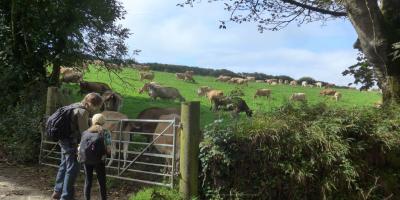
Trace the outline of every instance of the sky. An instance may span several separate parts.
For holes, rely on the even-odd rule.
[[[191,7],[180,7],[175,5],[184,1],[182,0],[121,0],[127,12],[124,20],[118,22],[131,30],[132,34],[127,42],[130,51],[137,49],[142,50],[138,55],[132,56],[141,63],[152,62],[193,66],[216,69],[226,69],[236,72],[260,72],[271,75],[288,75],[296,79],[306,76],[310,76],[318,80],[334,83],[338,85],[346,85],[354,80],[349,76],[342,76],[341,72],[351,65],[356,63],[357,52],[352,46],[357,37],[353,27],[347,19],[338,19],[334,21],[328,21],[326,25],[316,22],[299,26],[293,24],[279,31],[266,31],[262,33],[258,32],[256,24],[252,23],[237,24],[232,22],[227,24],[227,29],[219,29],[220,21],[228,19],[229,13],[224,10],[222,3],[209,3],[205,0]]]

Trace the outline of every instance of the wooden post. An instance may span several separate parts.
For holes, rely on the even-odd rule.
[[[49,116],[55,112],[57,108],[58,94],[58,88],[56,87],[48,87],[47,94],[46,111],[46,116]]]
[[[183,128],[180,138],[180,173],[179,190],[182,197],[186,200],[198,196],[198,176],[199,156],[200,128],[200,102],[196,101],[192,102],[188,102],[182,103],[181,108],[181,121]]]

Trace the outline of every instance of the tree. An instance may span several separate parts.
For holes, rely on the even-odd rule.
[[[346,75],[351,75],[355,78],[354,83],[357,84],[361,84],[360,90],[367,90],[371,88],[375,85],[378,85],[379,88],[381,88],[380,84],[379,84],[375,74],[373,68],[369,63],[365,57],[360,51],[359,54],[357,58],[357,63],[349,67],[344,71],[341,73],[345,76]],[[349,86],[353,84],[351,83],[350,82]]]
[[[379,83],[383,91],[383,102],[388,103],[393,102],[400,103],[400,59],[396,58],[393,53],[396,50],[393,45],[400,40],[400,0],[261,0],[239,0],[235,1],[223,0],[225,4],[225,9],[231,13],[230,20],[238,23],[247,22],[254,22],[258,23],[258,28],[261,32],[265,30],[279,30],[294,22],[300,24],[318,21],[326,22],[328,20],[339,18],[346,18],[350,20],[358,36],[357,40],[353,46],[364,54],[368,62],[372,67]],[[187,0],[179,6],[189,5],[193,6],[193,3],[202,0]],[[225,27],[225,21],[222,21],[221,28]],[[221,1],[221,0],[211,0],[208,2]]]
[[[125,12],[119,1],[115,0],[39,0],[35,1],[25,0],[1,0],[0,5],[0,83],[2,91],[7,95],[11,94],[8,99],[8,103],[18,101],[21,91],[25,90],[34,82],[49,82],[57,86],[59,78],[59,70],[61,65],[72,66],[80,65],[88,59],[98,59],[116,63],[121,61],[127,54],[127,48],[124,41],[129,35],[128,29],[118,25],[117,21],[124,18]],[[49,62],[53,69],[49,81],[46,77],[46,68]]]

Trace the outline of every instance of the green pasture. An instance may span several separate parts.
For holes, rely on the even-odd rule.
[[[257,83],[253,82],[246,86],[240,86],[246,95],[243,98],[252,110],[266,112],[278,107],[287,101],[292,93],[299,92],[306,93],[308,103],[313,104],[324,102],[330,106],[337,106],[350,108],[364,106],[371,106],[382,97],[380,94],[375,92],[361,92],[357,90],[345,89],[335,89],[342,93],[343,97],[339,102],[335,102],[332,98],[320,96],[319,93],[321,88],[315,88],[297,86],[281,85],[272,86],[265,83]],[[139,73],[136,69],[126,68],[116,74],[99,68],[91,67],[89,71],[84,74],[84,81],[90,81],[101,82],[109,84],[113,90],[118,92],[123,95],[124,99],[123,107],[121,112],[128,115],[131,118],[135,118],[138,113],[144,109],[150,107],[177,107],[181,105],[178,101],[160,100],[152,101],[146,93],[139,94],[138,90],[143,86],[144,82],[139,81]],[[193,76],[197,83],[192,83],[181,80],[177,80],[174,73],[156,72],[154,81],[164,86],[169,86],[176,87],[181,93],[187,101],[201,101],[201,126],[207,125],[223,113],[214,113],[209,110],[210,104],[206,97],[197,97],[197,91],[198,87],[203,86],[209,86],[214,89],[223,90],[225,94],[239,86],[215,81],[215,77]],[[253,97],[256,90],[261,88],[267,88],[272,90],[272,99],[260,98],[254,99]],[[74,101],[79,101],[82,97],[77,93],[79,86],[76,84],[68,84],[63,87],[73,88],[73,97]]]

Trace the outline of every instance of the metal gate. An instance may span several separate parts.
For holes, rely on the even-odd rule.
[[[176,150],[177,130],[178,126],[175,119],[171,120],[153,120],[131,119],[124,119],[122,120],[106,120],[110,122],[118,123],[118,129],[112,131],[112,150],[115,156],[111,164],[108,156],[106,160],[106,169],[108,177],[154,185],[173,187],[175,175],[177,170],[176,159],[176,155],[179,151]],[[60,148],[57,142],[47,141],[43,131],[42,132],[39,163],[45,165],[58,168],[61,155]],[[126,131],[122,128],[129,124],[134,124],[159,123],[165,123],[165,128],[155,133],[136,132]],[[172,144],[165,142],[163,144],[160,138],[167,139],[168,137],[172,138]],[[150,137],[151,140],[145,139]]]

